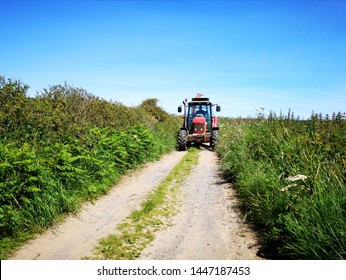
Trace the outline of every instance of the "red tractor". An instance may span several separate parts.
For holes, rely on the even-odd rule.
[[[218,113],[221,109],[220,106],[216,104],[212,104],[207,97],[200,97],[203,95],[199,94],[194,98],[193,97],[191,102],[187,102],[187,98],[183,101],[183,105],[178,106],[178,112],[181,113],[183,108],[184,119],[183,124],[178,133],[178,149],[181,151],[187,150],[185,149],[192,144],[200,145],[204,143],[209,143],[211,148],[214,149],[216,141],[218,137],[219,133],[219,128],[217,122],[217,117],[213,113],[212,107],[216,105],[216,110]]]

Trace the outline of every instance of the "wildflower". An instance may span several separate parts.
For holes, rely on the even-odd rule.
[[[290,176],[285,180],[292,182],[300,180],[304,180],[308,178],[306,177],[308,176],[299,174],[295,176]]]
[[[296,186],[298,185],[294,183],[294,184],[289,185],[282,188],[281,187],[281,191],[283,191],[283,192],[288,190],[288,189],[292,187]]]
[[[300,180],[304,180],[308,178],[306,177],[308,176],[299,174],[295,176],[289,176],[286,180],[290,182],[294,182]],[[297,186],[297,185],[298,184],[295,183],[291,184],[282,188],[281,187],[281,191],[287,191],[289,188]]]

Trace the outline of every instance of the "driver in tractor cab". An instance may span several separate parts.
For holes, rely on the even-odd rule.
[[[195,116],[199,115],[203,115],[204,118],[206,118],[206,112],[203,110],[201,105],[200,105],[198,110],[196,112]]]

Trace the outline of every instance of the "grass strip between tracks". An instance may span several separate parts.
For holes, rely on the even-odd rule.
[[[186,154],[176,166],[172,170],[169,174],[155,189],[141,205],[140,209],[133,211],[117,228],[118,233],[110,235],[100,240],[99,244],[95,249],[95,254],[91,259],[124,259],[129,260],[138,258],[141,253],[154,238],[155,232],[169,226],[170,222],[169,218],[176,214],[175,206],[179,203],[177,196],[181,186],[198,162],[198,156],[199,150],[195,148],[190,148]]]

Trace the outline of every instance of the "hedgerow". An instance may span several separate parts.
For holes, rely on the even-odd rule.
[[[123,174],[147,161],[157,159],[160,155],[174,149],[176,132],[179,126],[177,118],[168,114],[155,103],[144,100],[141,105],[136,107],[127,107],[118,102],[108,101],[94,96],[83,89],[66,85],[56,85],[44,90],[33,97],[27,96],[28,86],[16,80],[6,79],[0,76],[0,247],[0,259],[7,258],[15,247],[35,233],[43,230],[61,218],[62,214],[77,211],[84,200],[92,200],[105,193]]]
[[[248,221],[256,227],[265,253],[271,253],[270,257],[274,257],[290,259],[346,259],[346,189],[345,158],[346,122],[345,115],[338,113],[330,117],[313,114],[309,120],[300,120],[289,114],[287,116],[271,114],[267,117],[261,115],[256,119],[229,119],[224,121],[220,130],[220,140],[218,144],[218,152],[222,158],[222,169],[226,177],[233,181],[241,202],[242,208]]]

